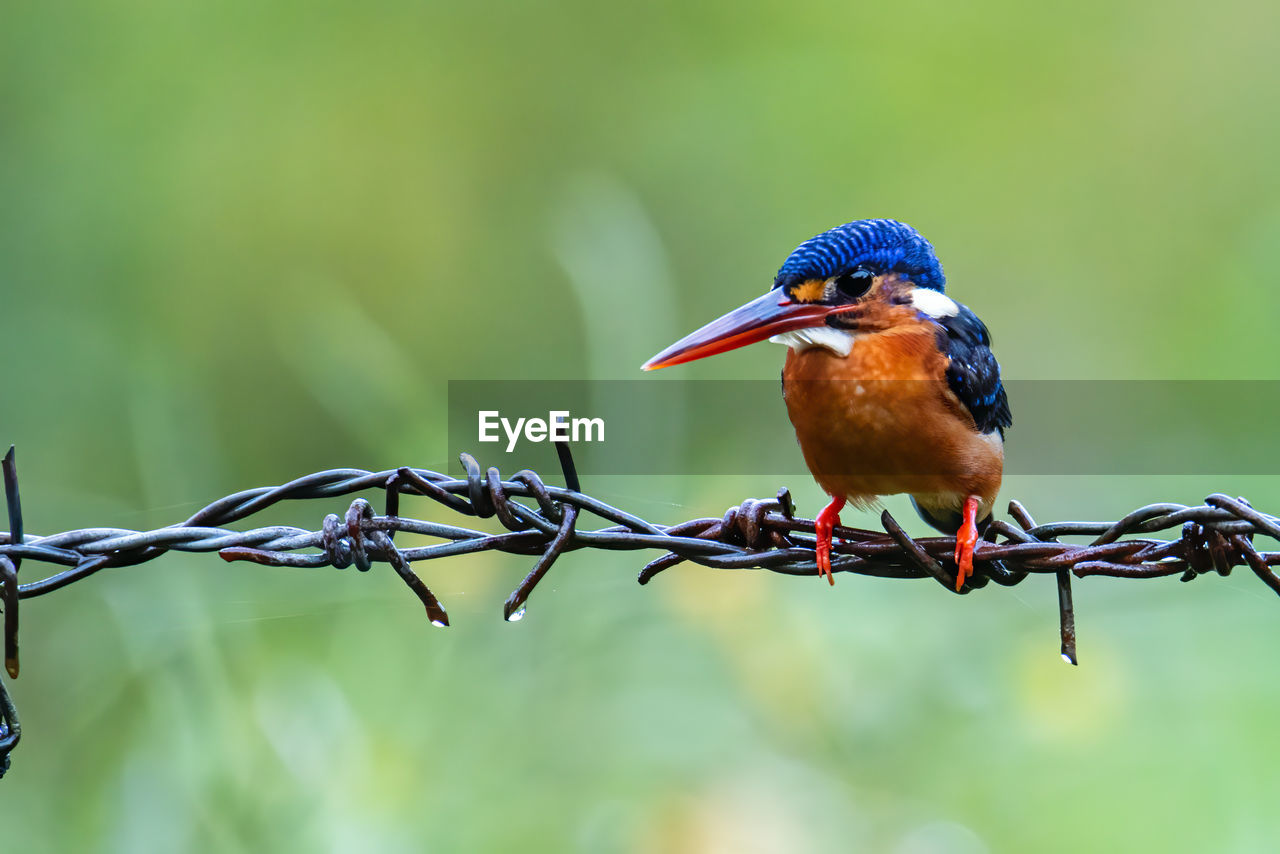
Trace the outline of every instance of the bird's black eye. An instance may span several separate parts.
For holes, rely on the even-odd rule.
[[[875,277],[871,270],[860,267],[853,271],[836,277],[834,283],[840,295],[851,300],[857,299],[864,295],[871,287]]]

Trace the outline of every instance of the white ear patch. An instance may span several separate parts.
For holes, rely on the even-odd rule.
[[[953,317],[959,313],[959,307],[954,301],[941,292],[928,288],[917,287],[912,289],[910,293],[912,304],[916,309],[933,318]]]
[[[846,331],[826,326],[818,326],[791,331],[773,336],[768,341],[784,345],[799,352],[812,347],[821,347],[841,356],[847,356],[851,351],[854,341],[854,335]]]

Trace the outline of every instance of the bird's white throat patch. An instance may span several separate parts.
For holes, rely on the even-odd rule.
[[[959,307],[953,300],[937,290],[918,287],[912,289],[910,293],[912,304],[917,310],[935,319],[956,316],[959,312]]]
[[[781,344],[799,352],[812,347],[821,347],[841,356],[847,356],[851,351],[854,340],[854,335],[846,331],[826,326],[817,326],[791,331],[773,336],[768,340],[772,343]]]

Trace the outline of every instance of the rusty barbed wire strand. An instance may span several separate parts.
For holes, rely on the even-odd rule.
[[[669,526],[657,525],[581,492],[568,445],[557,444],[566,487],[550,486],[534,471],[520,470],[505,481],[496,468],[483,469],[473,456],[462,454],[463,478],[408,466],[380,472],[340,468],[314,473],[281,485],[244,490],[214,501],[181,523],[149,531],[97,527],[40,537],[24,534],[13,448],[2,461],[10,532],[0,534],[0,581],[6,672],[15,679],[19,671],[17,636],[19,600],[48,594],[106,568],[143,564],[171,551],[219,554],[224,560],[282,567],[370,570],[375,563],[389,563],[423,605],[433,625],[448,626],[446,608],[411,568],[417,562],[487,550],[537,557],[534,567],[503,604],[504,619],[521,619],[526,602],[562,553],[586,549],[664,551],[639,572],[640,585],[683,561],[725,570],[758,569],[789,575],[816,575],[814,520],[796,517],[789,492],[782,488],[774,499],[748,499],[719,517],[698,518]],[[1212,571],[1224,576],[1244,565],[1280,595],[1280,551],[1257,551],[1252,539],[1259,534],[1280,543],[1280,519],[1257,511],[1246,500],[1214,493],[1201,506],[1161,503],[1138,508],[1117,521],[1037,523],[1018,501],[1010,502],[1009,514],[1019,526],[994,520],[974,552],[974,574],[959,592],[962,596],[991,582],[1010,587],[1037,573],[1054,575],[1058,588],[1062,655],[1071,664],[1077,663],[1070,579],[1087,577],[1154,578],[1177,575],[1185,582]],[[832,552],[832,571],[884,578],[907,579],[931,578],[954,594],[954,537],[911,538],[886,509],[880,518],[884,531],[838,527]],[[318,530],[276,525],[238,531],[225,527],[288,500],[324,500],[375,490],[384,493],[385,513],[378,516],[367,499],[357,496],[342,515],[328,513]],[[399,515],[403,494],[424,497],[460,515],[496,519],[507,531],[496,533]],[[16,709],[0,679],[0,777],[21,734]],[[17,578],[23,561],[53,564],[67,568],[23,585]],[[400,531],[444,541],[406,548],[393,541]],[[583,528],[584,513],[605,521],[605,527]],[[1147,536],[1176,528],[1179,537],[1163,541]],[[1082,545],[1060,541],[1067,536],[1092,538]]]

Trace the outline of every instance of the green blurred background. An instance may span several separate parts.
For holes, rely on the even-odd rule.
[[[8,4],[0,28],[0,441],[17,443],[29,532],[104,525],[144,529],[180,520],[215,496],[329,467],[455,466],[443,457],[447,379],[621,378],[678,335],[763,290],[788,250],[827,226],[870,215],[907,219],[935,242],[954,293],[987,320],[1009,378],[1276,378],[1280,189],[1276,3],[1143,3],[1088,0],[1070,5],[898,3],[445,4],[225,3]],[[1076,586],[1082,667],[1058,660],[1054,590],[1048,579],[956,599],[935,586],[842,577],[839,584],[683,567],[640,589],[633,579],[644,556],[577,553],[559,563],[518,626],[501,622],[500,602],[530,566],[523,558],[479,555],[418,567],[449,608],[455,627],[435,631],[391,572],[275,571],[184,554],[103,575],[23,607],[22,744],[0,789],[0,837],[11,851],[888,851],[1269,850],[1277,837],[1280,602],[1245,571],[1182,584],[1091,579]],[[1280,495],[1275,477],[1011,478],[1005,486],[1040,518],[1114,518],[1140,503],[1236,493],[1275,513]],[[596,479],[586,489],[658,522],[712,514],[783,484],[744,477]],[[685,377],[769,378],[783,353],[764,345],[681,369]],[[337,501],[285,508],[270,520],[315,527]],[[806,514],[821,506],[818,487],[802,477],[789,483]]]

